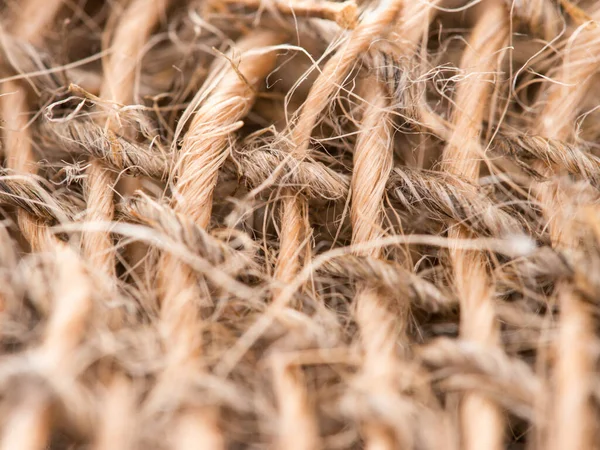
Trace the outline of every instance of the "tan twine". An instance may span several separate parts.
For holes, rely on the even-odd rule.
[[[114,1],[14,0],[2,2],[0,96],[2,170],[0,176],[0,449],[223,449],[227,448],[330,449],[599,449],[598,313],[600,259],[598,70],[600,66],[600,10],[594,1],[542,0],[515,1],[289,0]]]

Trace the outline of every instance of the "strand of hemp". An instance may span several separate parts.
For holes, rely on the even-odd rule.
[[[28,119],[27,90],[23,83],[5,81],[2,85],[2,117],[5,122],[3,137],[7,168],[22,172],[33,174],[37,173],[37,164],[33,153],[30,132],[27,127]],[[25,450],[45,449],[50,433],[51,421],[49,400],[47,396],[40,396],[33,390],[22,398],[3,425],[3,434],[0,448],[4,449],[21,448]],[[42,2],[38,0],[29,0],[22,5],[21,14],[15,18],[10,30],[14,37],[28,42],[33,45],[39,44],[62,4],[62,0],[55,0]],[[17,214],[18,226],[33,251],[44,251],[53,248],[52,236],[46,226],[24,210],[18,209]],[[46,342],[55,340],[46,338]],[[57,317],[56,311],[52,317]]]
[[[443,167],[447,171],[474,183],[478,183],[480,163],[483,153],[480,143],[480,133],[490,96],[492,74],[498,70],[498,55],[506,45],[509,27],[506,8],[501,1],[489,1],[482,9],[463,53],[461,67],[468,75],[457,85],[453,121],[454,129],[443,154]],[[498,345],[498,332],[492,298],[493,289],[486,270],[486,259],[482,253],[451,247],[449,251],[453,267],[454,281],[461,307],[460,332],[462,338],[492,348]],[[466,393],[461,403],[461,412],[463,448],[467,450],[483,449],[498,450],[503,449],[503,418],[498,406],[481,394]],[[457,224],[448,231],[449,240],[470,237],[468,232]]]
[[[272,365],[272,373],[280,418],[278,428],[277,447],[281,449],[302,450],[308,450],[322,447],[320,439],[316,416],[306,384],[302,368],[295,365],[284,356],[274,355]],[[281,199],[281,207],[289,209],[282,214],[284,221],[281,226],[298,234],[293,238],[300,242],[306,237],[302,235],[308,228],[307,214],[303,209],[308,205],[304,202],[290,193],[290,197]],[[280,253],[279,259],[287,259],[293,262],[287,266],[289,276],[300,268],[300,261],[297,255],[300,248],[286,248]],[[281,272],[281,266],[277,265],[274,276],[276,281],[291,280],[286,274]],[[277,287],[274,291],[274,299],[278,298],[280,291]]]
[[[382,85],[375,76],[364,80],[363,99],[367,105],[363,115],[360,134],[355,147],[353,171],[351,183],[352,201],[350,214],[353,232],[352,245],[375,241],[382,236],[383,199],[386,194],[386,188],[393,165],[393,125],[389,102]],[[406,343],[406,327],[408,319],[408,305],[388,305],[383,295],[364,282],[358,284],[355,300],[355,319],[359,327],[364,350],[363,372],[367,380],[377,379],[377,383],[368,383],[373,396],[387,396],[398,390],[394,380],[398,372],[394,370],[399,362],[396,353],[397,342]],[[413,58],[423,35],[427,30],[432,14],[435,3],[423,4],[412,3],[407,5],[402,12],[402,25],[396,29],[403,44],[396,49],[405,58]],[[398,428],[374,420],[365,422],[364,428],[366,448],[391,449],[410,444],[410,436],[402,436]],[[360,256],[381,257],[381,250],[375,247],[367,252],[357,252]]]
[[[555,382],[555,394],[551,434],[548,447],[558,449],[569,448],[574,450],[595,449],[594,426],[597,422],[597,417],[591,404],[592,383],[595,358],[589,348],[589,342],[593,341],[595,332],[593,313],[571,283],[565,281],[556,285],[556,298],[560,309]],[[589,27],[580,27],[569,39],[565,48],[563,64],[556,69],[552,77],[556,82],[551,84],[540,94],[544,101],[534,128],[539,135],[545,138],[567,141],[572,139],[578,110],[591,86],[591,77],[600,67],[600,61],[596,56],[600,51],[600,28],[596,25]],[[538,198],[549,224],[549,231],[553,247],[573,249],[579,245],[573,227],[574,216],[578,216],[577,211],[589,206],[569,198],[568,194],[552,184],[535,183]],[[534,163],[534,169],[550,175],[561,169],[557,166],[549,167],[542,161]],[[600,10],[594,14],[594,19],[598,19]],[[572,208],[564,205],[572,205],[576,210],[575,214]],[[598,210],[597,206],[593,204],[592,209]]]
[[[5,122],[4,129],[4,149],[7,167],[18,172],[36,174],[38,169],[32,147],[31,136],[28,127],[29,117],[27,99],[27,89],[24,83],[11,81],[2,83],[1,94],[1,101],[2,117]],[[9,32],[17,39],[27,42],[32,45],[38,45],[42,42],[46,30],[52,22],[63,4],[63,0],[28,0],[22,4],[18,15],[9,28]],[[27,212],[20,209],[17,212],[17,220],[19,228],[33,251],[47,250],[51,247],[53,238],[45,224]]]
[[[65,379],[69,376],[68,367],[60,361],[65,361],[65,356],[71,353],[84,331],[84,325],[90,306],[89,289],[84,289],[86,273],[78,269],[79,261],[69,248],[56,248],[56,260],[60,267],[68,268],[69,272],[60,284],[75,289],[58,295],[48,325],[44,341],[40,349],[38,358],[47,364],[46,375]],[[8,123],[5,139],[7,150],[7,161],[10,168],[32,172],[36,171],[29,135],[25,127],[27,123],[25,91],[15,82],[9,82],[3,86],[9,92],[17,90],[16,95],[8,95],[3,105],[3,111]],[[2,442],[3,448],[15,448],[16,442],[20,448],[45,448],[51,428],[52,415],[50,415],[51,402],[49,398],[41,397],[40,401],[36,401],[25,399],[12,416],[7,427],[9,431]],[[52,19],[62,2],[45,2],[42,7],[39,1],[29,1],[22,11],[30,11],[23,20],[27,23],[23,26],[16,26],[16,37],[21,38],[29,36],[39,39],[43,36],[41,31]],[[19,225],[34,250],[48,248],[49,243],[48,230],[25,212],[20,210],[18,214]],[[88,199],[92,212],[95,205],[101,204],[101,209],[112,211],[112,197],[107,197],[105,187],[110,185],[110,174],[102,169],[92,173],[91,179],[96,181],[87,186],[92,195]],[[111,267],[113,263],[110,257],[110,252],[106,252],[101,260],[108,261],[104,267]],[[134,11],[134,17],[139,17],[139,8],[143,2],[138,2],[138,11]],[[127,90],[127,83],[121,83],[122,89]],[[105,219],[105,216],[96,216],[95,219]],[[31,24],[38,24],[38,31]],[[133,47],[141,48],[141,43]],[[124,423],[118,425],[123,428]]]
[[[399,12],[402,8],[403,2],[398,0],[387,0],[375,11],[369,14],[349,35],[346,41],[325,65],[322,71],[311,88],[308,97],[302,107],[300,115],[291,132],[292,152],[293,157],[303,159],[309,151],[310,136],[319,116],[334,96],[343,80],[347,76],[359,55],[367,50],[372,41],[386,32],[398,16]],[[305,388],[300,384],[301,374],[299,369],[275,370],[279,394],[280,410],[284,414],[282,422],[284,431],[280,439],[280,448],[285,448],[292,443],[296,449],[307,449],[316,446],[315,425],[311,420],[311,414],[304,414],[308,408]],[[298,272],[301,266],[300,257],[302,253],[303,244],[308,232],[308,205],[305,199],[288,190],[284,190],[281,194],[280,250],[275,269],[275,279],[282,285],[287,284]],[[304,431],[305,440],[296,441],[291,433],[285,431],[293,428],[285,425],[292,422],[298,422]],[[294,396],[284,395],[281,391],[281,385],[293,388]]]
[[[92,305],[92,289],[89,279],[79,255],[66,245],[57,244],[52,254],[53,263],[57,269],[57,275],[52,292],[53,311],[45,327],[42,343],[27,356],[32,361],[51,387],[31,385],[5,423],[3,436],[0,440],[0,450],[11,450],[16,448],[28,450],[42,450],[47,448],[55,418],[53,412],[54,404],[52,391],[60,393],[67,385],[70,389],[75,385],[78,372],[77,361],[72,359],[73,353],[84,336]],[[75,417],[74,421],[81,423],[82,431],[86,433],[90,432],[91,425],[86,417]]]
[[[277,448],[284,450],[308,450],[321,448],[322,444],[319,434],[319,427],[313,405],[306,386],[306,380],[301,368],[284,356],[278,357],[273,357],[272,368],[274,391],[277,398],[279,415],[278,424]]]
[[[216,184],[219,171],[229,152],[229,139],[253,105],[257,92],[265,77],[275,68],[276,54],[272,51],[259,51],[263,48],[279,44],[283,38],[275,32],[254,32],[238,41],[227,58],[232,58],[237,54],[242,54],[238,67],[232,67],[230,59],[219,59],[212,68],[200,99],[203,103],[193,102],[187,109],[193,111],[193,116],[186,134],[176,162],[176,179],[173,188],[173,207],[176,213],[186,216],[200,227],[207,228],[211,217],[213,192]],[[202,320],[200,312],[202,306],[206,306],[208,300],[200,289],[197,276],[192,269],[170,255],[164,255],[159,264],[159,289],[161,300],[160,322],[162,336],[169,345],[169,351],[165,369],[158,382],[155,395],[162,396],[161,384],[170,392],[165,397],[175,398],[181,409],[177,417],[174,447],[179,449],[196,448],[224,448],[225,444],[217,426],[218,415],[213,409],[184,406],[185,400],[172,392],[173,380],[177,379],[174,385],[185,386],[202,372]]]
[[[378,9],[369,13],[350,35],[346,41],[325,65],[321,73],[313,85],[303,106],[299,117],[291,133],[291,139],[294,146],[292,153],[295,158],[303,159],[309,151],[310,136],[319,116],[327,106],[354,65],[357,57],[366,51],[377,37],[384,36],[395,27],[404,2],[396,1],[387,1],[382,3]],[[306,235],[308,205],[305,199],[285,190],[282,194],[281,209],[280,252],[276,268],[275,277],[282,284],[289,283],[300,268],[299,258],[301,245]],[[359,294],[357,300],[357,316],[366,341],[366,354],[378,359],[378,343],[382,334],[387,343],[396,341],[391,336],[391,324],[385,317],[385,306],[380,304],[380,299],[367,290]],[[394,448],[394,441],[389,430],[370,422],[365,429],[368,434],[369,445],[375,447]],[[362,319],[362,311],[382,320],[388,333],[379,334],[380,329],[373,326],[377,320]],[[290,415],[290,421],[294,417],[303,417],[306,428],[311,430],[311,425],[302,413],[307,406],[299,402],[295,416]],[[383,367],[389,367],[388,362],[393,360],[393,344],[385,356],[380,356],[385,363]],[[368,113],[381,119],[381,111],[375,111],[371,108]],[[385,107],[377,102],[382,99],[380,91],[374,98],[378,107]],[[361,240],[365,238],[364,233],[359,230],[357,239]],[[296,391],[303,389],[296,382]],[[381,126],[386,127],[385,115]],[[384,182],[377,185],[386,187]]]
[[[372,76],[364,81],[366,87],[362,96],[367,105],[365,109],[354,153],[354,164],[351,184],[352,200],[351,208],[352,244],[360,244],[375,240],[381,236],[383,199],[387,182],[393,165],[393,131],[387,96],[376,78]],[[369,386],[370,394],[375,396],[395,391],[395,373],[394,368],[398,363],[396,353],[396,342],[405,340],[402,335],[406,324],[406,311],[392,313],[383,296],[368,284],[362,283],[357,286],[355,301],[355,319],[359,327],[362,345],[364,350],[363,372],[369,380],[378,380]],[[364,426],[366,449],[393,449],[398,445],[392,431],[384,424],[375,420],[367,420]],[[360,253],[365,256],[379,257],[381,253],[380,249],[374,248],[369,251]]]
[[[104,77],[99,96],[105,101],[110,102],[116,107],[130,104],[133,100],[133,95],[136,69],[138,65],[141,52],[151,33],[168,6],[170,0],[162,0],[150,2],[143,0],[134,0],[125,10],[114,31],[111,46],[113,50],[104,63]],[[85,187],[87,207],[87,220],[111,222],[114,217],[113,190],[116,180],[116,175],[107,169],[100,160],[92,158],[87,173],[87,181]],[[110,233],[106,232],[93,232],[85,235],[83,241],[83,250],[85,255],[95,266],[112,279],[115,277],[115,251]],[[121,132],[117,118],[109,117],[105,125],[110,131]]]
[[[291,131],[292,155],[299,160],[303,159],[309,151],[310,138],[318,118],[338,91],[343,81],[361,54],[367,50],[374,40],[387,34],[398,18],[404,2],[400,0],[384,0],[377,9],[366,14],[356,28],[350,32],[346,40],[329,60],[313,84],[307,98],[302,107],[299,117]],[[286,283],[296,274],[300,266],[297,256],[289,259],[288,255],[298,255],[306,232],[299,227],[308,220],[301,215],[309,211],[304,198],[295,196],[292,192],[283,191],[282,196],[282,212],[280,232],[280,255],[277,261],[276,273],[279,281]]]
[[[103,67],[104,74],[100,88],[100,96],[103,101],[109,102],[116,108],[133,103],[136,69],[140,63],[141,53],[154,29],[169,5],[170,0],[161,0],[150,2],[143,0],[134,0],[127,5],[117,23],[110,41],[111,52],[104,62]],[[104,412],[98,425],[96,450],[113,449],[115,444],[125,446],[130,443],[137,424],[132,421],[135,402],[135,396],[129,381],[120,375],[115,373],[108,382],[106,396],[103,405]],[[84,187],[86,197],[87,211],[86,220],[109,222],[114,219],[114,206],[113,191],[116,181],[116,174],[107,168],[100,159],[91,158]],[[114,280],[116,276],[114,244],[110,234],[102,230],[84,234],[82,243],[84,256],[109,280]],[[118,117],[109,117],[104,124],[107,129],[117,134],[127,134],[127,130],[120,126]],[[112,311],[110,321],[120,322],[118,311]]]
[[[48,380],[66,381],[76,373],[68,363],[68,359],[85,332],[85,324],[91,307],[90,290],[84,270],[78,256],[69,248],[54,241],[47,227],[23,210],[19,210],[17,219],[20,228],[33,251],[52,250],[52,256],[59,271],[52,302],[53,308],[46,327],[42,344],[36,349],[34,359],[44,367],[43,371]],[[52,400],[49,393],[40,393],[33,389],[22,398],[5,423],[1,445],[2,449],[20,448],[30,450],[46,448],[50,437],[53,418],[52,413]],[[6,82],[3,86],[2,112],[6,125],[4,138],[7,164],[13,170],[35,174],[38,169],[33,153],[30,134],[27,128],[28,116],[26,87],[16,82]],[[43,38],[45,30],[51,23],[62,5],[62,0],[48,1],[31,0],[22,5],[21,14],[13,24],[15,37],[34,45],[39,45]]]

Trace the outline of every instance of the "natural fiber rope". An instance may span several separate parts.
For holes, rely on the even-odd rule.
[[[392,127],[386,98],[382,88],[375,79],[367,79],[364,100],[367,105],[361,125],[361,134],[357,141],[354,156],[351,217],[353,229],[353,243],[367,242],[378,237],[381,226],[381,209],[386,183],[392,167]],[[394,374],[394,365],[398,364],[394,348],[390,343],[402,338],[403,332],[395,330],[395,323],[402,330],[406,325],[406,314],[390,311],[385,299],[374,291],[374,286],[364,285],[357,288],[355,312],[356,320],[359,325],[364,351],[366,377],[371,376],[379,381],[374,389],[385,390],[393,386]],[[396,439],[390,433],[389,427],[376,421],[366,421],[364,431],[367,448],[394,448]],[[378,256],[379,251],[373,250],[370,256]]]
[[[26,87],[21,83],[9,82],[2,85],[2,110],[6,123],[4,130],[5,154],[7,167],[16,171],[35,173],[37,169],[28,127],[29,123]],[[35,45],[42,41],[45,29],[50,25],[62,4],[63,0],[53,0],[49,2],[31,0],[24,3],[23,8],[19,15],[15,18],[11,31],[15,38]],[[18,210],[18,220],[20,228],[33,250],[44,250],[51,246],[51,239],[45,226],[25,211]]]
[[[182,145],[176,165],[177,169],[174,190],[174,211],[190,218],[199,228],[207,228],[211,214],[213,192],[219,169],[227,155],[228,145],[233,126],[246,115],[254,100],[256,89],[274,67],[275,55],[271,52],[244,56],[238,67],[232,68],[229,60],[221,60],[214,66],[210,75],[212,83],[202,104],[192,103],[195,111]],[[162,300],[161,311],[162,334],[173,350],[165,368],[163,383],[170,383],[173,376],[187,384],[201,367],[202,342],[197,336],[202,328],[202,319],[199,308],[211,303],[197,284],[196,275],[191,269],[167,254],[159,265],[160,287]],[[198,445],[207,448],[221,448],[225,445],[213,422],[216,412],[192,407],[183,413],[179,425],[183,430],[175,446],[182,449],[193,448]],[[275,33],[259,32],[236,43],[235,50],[241,52],[276,45],[281,38]]]
[[[569,283],[562,283],[557,287],[556,300],[561,306],[561,313],[557,346],[558,358],[556,365],[556,388],[555,413],[552,419],[555,427],[551,432],[555,440],[547,442],[556,449],[568,447],[575,449],[593,448],[594,413],[588,401],[592,388],[587,381],[594,369],[593,358],[585,344],[595,332],[586,301],[573,288]],[[583,100],[589,77],[599,69],[597,62],[587,62],[588,54],[600,49],[600,33],[594,28],[590,30],[581,29],[567,43],[568,51],[562,65],[556,69],[557,80],[560,84],[551,87],[544,92],[545,102],[536,125],[536,131],[545,138],[569,141],[573,132],[573,123],[579,106]],[[558,187],[558,193],[553,187],[541,185],[539,189],[540,202],[548,219],[550,234],[554,245],[560,247],[564,245],[575,248],[579,245],[575,233],[571,234],[563,228],[574,218],[556,214],[557,203],[555,199],[565,195]],[[534,169],[544,172],[549,172],[541,161],[533,164]],[[580,205],[575,204],[576,215]],[[574,211],[564,211],[568,214]]]
[[[0,106],[3,165],[0,186],[0,449],[226,448],[513,449],[598,449],[598,301],[600,261],[598,122],[599,8],[590,0],[473,1],[469,2],[374,0],[81,1],[8,0],[2,4]]]
[[[443,155],[444,166],[449,172],[475,182],[479,177],[479,160],[483,156],[480,144],[481,125],[490,101],[490,84],[487,78],[498,68],[498,54],[505,47],[508,28],[507,15],[502,3],[493,1],[488,4],[478,19],[461,60],[461,68],[473,74],[458,85],[455,98],[454,129]],[[492,287],[488,278],[485,257],[477,253],[451,248],[450,252],[456,289],[461,303],[461,335],[465,338],[493,348],[499,341],[492,300]],[[482,448],[502,449],[503,431],[501,412],[489,400],[477,394],[470,394],[463,400],[461,417],[464,431],[464,448],[471,450]],[[462,228],[456,227],[449,230],[449,237],[458,238],[470,236]]]
[[[113,51],[106,60],[104,69],[105,77],[100,90],[100,98],[115,105],[128,105],[133,101],[134,83],[139,54],[167,6],[170,0],[160,0],[149,6],[144,0],[137,0],[128,5],[117,25],[111,40]],[[88,208],[88,220],[93,221],[111,221],[114,216],[113,194],[112,190],[116,182],[116,177],[99,160],[92,158],[87,173],[86,193]],[[111,277],[115,277],[115,252],[110,234],[94,232],[87,235],[83,241],[84,253],[98,268]],[[121,130],[117,117],[110,117],[104,126],[108,131],[126,133]]]

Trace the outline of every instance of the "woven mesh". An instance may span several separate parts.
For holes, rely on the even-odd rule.
[[[599,121],[600,9],[596,1],[538,0],[486,1],[316,0],[7,0],[2,2],[0,105],[3,165],[0,179],[0,450],[73,449],[462,449],[593,450],[599,447],[598,300],[600,296]]]

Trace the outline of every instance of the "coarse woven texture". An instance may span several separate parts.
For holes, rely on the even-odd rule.
[[[600,450],[600,3],[590,0],[4,0],[0,17],[0,129],[0,450],[85,449],[207,449]]]

